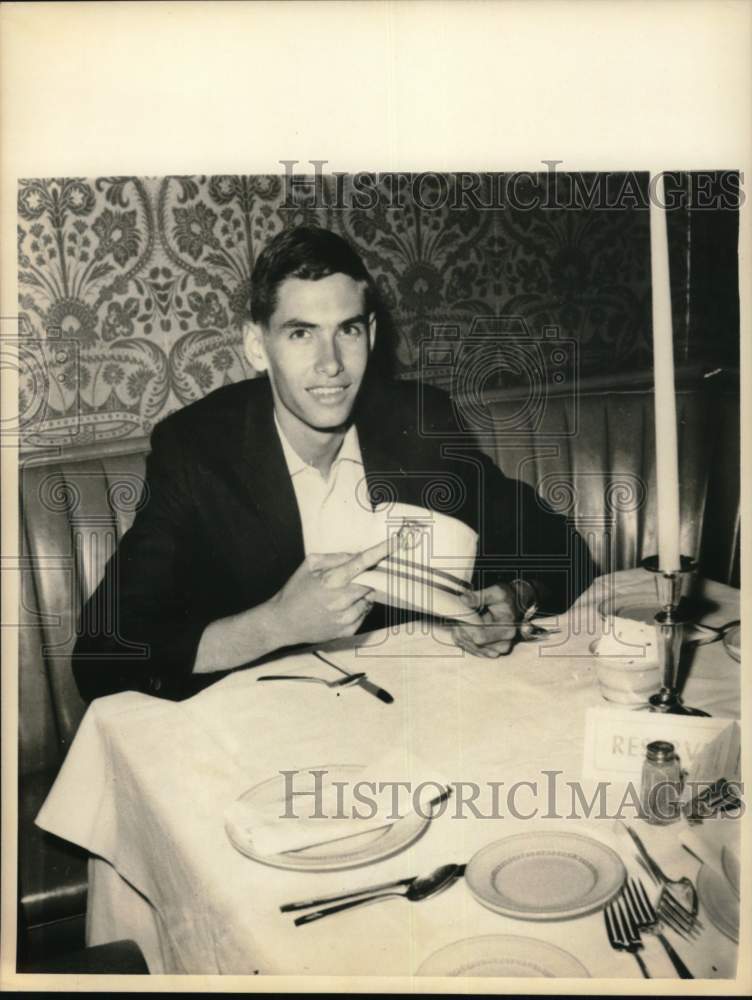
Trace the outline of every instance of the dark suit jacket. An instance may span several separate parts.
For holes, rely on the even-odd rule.
[[[174,699],[188,696],[224,674],[191,675],[202,632],[211,621],[251,608],[274,596],[304,559],[302,529],[294,492],[274,424],[271,392],[267,379],[259,378],[225,387],[165,419],[154,429],[142,506],[106,570],[102,582],[83,609],[72,665],[83,699],[134,688]],[[456,429],[448,397],[437,390],[407,382],[385,383],[372,379],[364,384],[354,410],[371,502],[377,503],[391,498],[440,510],[472,525],[481,536],[475,584],[484,585],[521,576],[545,582],[551,612],[564,610],[592,578],[593,568],[586,547],[565,519],[544,508],[528,485],[506,478],[488,458],[450,434]],[[378,604],[361,628],[368,630],[384,623]]]

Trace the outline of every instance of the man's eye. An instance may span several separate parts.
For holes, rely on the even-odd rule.
[[[289,339],[294,340],[300,340],[305,338],[309,335],[309,331],[303,328],[298,328],[290,331],[289,335]]]
[[[361,335],[363,331],[362,326],[358,324],[352,324],[341,328],[344,335],[352,337],[357,337]]]

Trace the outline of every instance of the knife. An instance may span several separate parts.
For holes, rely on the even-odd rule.
[[[661,883],[665,883],[665,877],[662,871],[650,856],[638,835],[627,825],[623,824],[634,843],[641,857],[648,868],[650,873]]]
[[[347,892],[340,892],[320,897],[314,899],[283,904],[279,908],[281,912],[290,912],[344,899],[392,888],[410,885],[417,876],[412,876],[388,882],[372,885]]]
[[[389,692],[373,683],[364,676],[352,686],[359,686],[369,693],[374,695],[387,705],[393,703],[394,698]]]
[[[364,690],[378,698],[384,703],[389,704],[393,703],[394,699],[392,695],[384,689],[375,684],[366,677],[363,677],[352,686],[359,686]],[[311,650],[312,654],[318,659],[341,672],[350,677],[349,673],[333,661],[324,656],[317,650]]]
[[[687,967],[681,958],[663,934],[657,934],[666,952],[679,975],[683,979],[694,979],[695,977]]]
[[[367,833],[373,834],[394,826],[395,823],[407,818],[404,816],[395,820],[391,820],[380,826],[347,834],[337,837],[331,838],[312,844],[308,844],[300,848],[291,849],[281,853],[288,854],[293,854],[363,836]],[[448,784],[439,795],[429,801],[428,805],[433,807],[453,794],[453,788]],[[322,899],[321,902],[328,901]],[[355,893],[356,896],[361,893]],[[464,866],[462,870],[464,874]]]
[[[345,899],[378,892],[387,889],[410,885],[416,880],[417,876],[412,876],[388,882],[381,883],[346,892],[340,892],[310,900],[293,902],[280,906],[280,912],[291,912]],[[456,878],[464,876],[466,866],[464,864],[457,867]]]

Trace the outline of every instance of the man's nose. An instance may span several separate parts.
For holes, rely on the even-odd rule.
[[[340,355],[337,346],[335,342],[326,342],[321,345],[319,351],[316,362],[316,370],[321,373],[329,377],[335,377],[343,368]]]

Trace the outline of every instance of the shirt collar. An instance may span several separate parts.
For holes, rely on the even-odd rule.
[[[275,411],[274,416],[274,422],[280,441],[288,470],[291,478],[302,471],[309,470],[317,471],[300,457],[288,440],[279,422]],[[341,462],[349,461],[362,466],[362,458],[356,426],[351,425],[346,433],[339,450],[332,464],[332,469]]]

